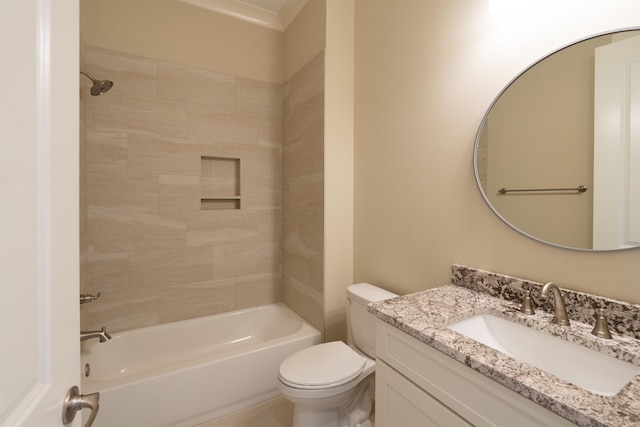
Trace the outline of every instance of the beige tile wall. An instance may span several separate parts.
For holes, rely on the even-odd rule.
[[[114,331],[163,323],[282,300],[282,226],[283,216],[282,165],[283,103],[281,86],[163,62],[85,45],[81,51],[83,67],[98,78],[114,80],[111,92],[97,97],[88,96],[89,79],[81,79],[81,134],[83,154],[81,186],[85,188],[81,218],[81,238],[84,242],[81,288],[84,293],[103,293],[99,300],[81,307],[83,329],[105,326]],[[200,201],[204,187],[213,188],[210,178],[201,178],[201,156],[240,159],[240,183],[241,209],[201,210]],[[220,185],[229,189],[229,181]]]
[[[323,301],[324,279],[324,143],[324,53],[320,53],[285,84],[284,107],[284,234],[283,247],[284,269],[283,285],[284,301],[318,329],[324,332],[324,305]]]

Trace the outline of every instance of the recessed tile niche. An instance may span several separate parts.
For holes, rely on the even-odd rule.
[[[200,178],[201,196],[201,210],[210,210],[241,209],[241,182],[240,178],[241,162],[240,158],[232,158],[201,156],[201,174]]]

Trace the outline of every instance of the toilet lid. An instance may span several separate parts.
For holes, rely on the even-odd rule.
[[[286,384],[296,387],[315,388],[339,386],[348,382],[357,377],[362,371],[367,360],[341,341],[335,341],[309,347],[300,351],[289,357],[280,365],[280,379]]]

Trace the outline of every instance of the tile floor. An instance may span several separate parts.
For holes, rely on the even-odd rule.
[[[237,412],[221,418],[201,424],[195,427],[291,427],[293,415],[293,405],[283,397],[278,397],[241,411]]]

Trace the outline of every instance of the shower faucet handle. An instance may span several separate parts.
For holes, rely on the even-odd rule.
[[[91,302],[98,299],[101,295],[101,292],[97,292],[99,293],[95,295],[87,294],[80,294],[80,304],[83,304]]]

